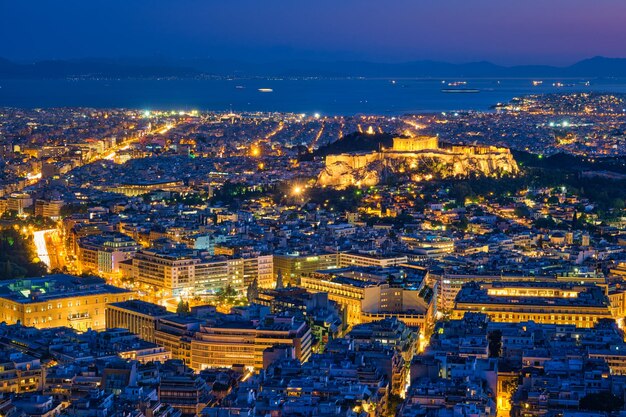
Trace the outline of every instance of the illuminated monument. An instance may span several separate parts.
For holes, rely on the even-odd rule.
[[[438,136],[418,136],[416,137],[397,137],[393,138],[393,146],[392,150],[399,152],[417,152],[427,150],[435,150],[439,149]]]
[[[382,149],[375,152],[357,152],[326,156],[325,167],[319,175],[318,183],[323,186],[342,188],[353,185],[360,186],[372,186],[389,177],[403,177],[411,181],[422,181],[437,178],[459,178],[474,175],[478,176],[501,177],[518,173],[519,169],[509,149],[491,146],[469,146],[455,145],[441,148],[437,136],[415,136],[413,137],[394,137],[392,149]]]

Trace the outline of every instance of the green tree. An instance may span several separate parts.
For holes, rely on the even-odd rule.
[[[625,203],[623,199],[619,198],[613,198],[615,199],[611,200],[611,208],[612,208],[616,210],[623,210],[625,207]]]
[[[524,205],[520,206],[519,206],[514,209],[514,214],[518,217],[522,218],[526,218],[530,217],[530,211],[528,207]]]
[[[494,330],[488,334],[488,338],[489,346],[488,344],[489,353],[489,357],[500,357],[502,352],[502,332],[499,330]]]
[[[35,251],[34,245],[30,237],[24,236],[14,229],[8,229],[0,231],[0,279],[9,279],[25,277],[31,277],[45,275],[47,272],[47,266],[37,258]]]
[[[181,299],[178,304],[177,307],[176,313],[181,315],[185,315],[190,313],[190,307],[189,302],[185,302],[185,301]]]
[[[238,294],[237,290],[235,290],[229,283],[225,288],[221,288],[217,293],[217,297],[219,302],[222,303],[227,302],[225,303],[233,304]]]
[[[555,227],[556,223],[552,217],[543,217],[536,219],[533,223],[534,227],[538,228],[539,229],[550,229]]]
[[[620,410],[623,405],[623,401],[618,397],[607,391],[604,392],[587,394],[586,396],[581,399],[579,405],[581,409],[586,410],[610,412]]]

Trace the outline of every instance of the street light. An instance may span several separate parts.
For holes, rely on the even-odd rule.
[[[292,191],[294,195],[300,195],[302,192],[303,191],[301,186],[297,185],[295,185]]]

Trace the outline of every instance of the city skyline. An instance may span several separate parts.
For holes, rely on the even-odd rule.
[[[625,0],[529,0],[521,2],[486,0],[319,0],[315,2],[276,0],[123,0],[0,2],[0,158],[0,417],[626,417],[626,49]]]

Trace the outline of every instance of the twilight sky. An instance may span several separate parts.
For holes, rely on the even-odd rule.
[[[500,64],[549,64],[564,65],[592,56],[626,57],[626,0],[105,0],[0,0],[0,57],[21,60],[49,58],[114,57],[145,57],[160,56],[176,58],[207,57],[262,61],[281,59],[365,60],[390,62],[429,59],[456,62],[487,60]]]

